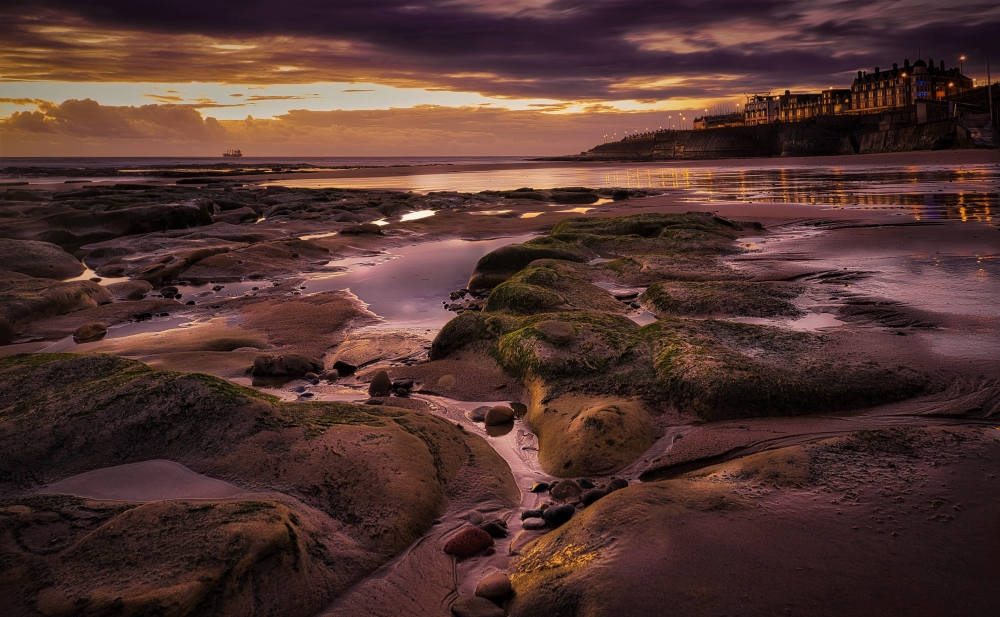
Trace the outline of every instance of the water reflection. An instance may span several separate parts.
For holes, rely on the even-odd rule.
[[[949,219],[993,223],[1000,205],[1000,167],[993,165],[862,166],[716,167],[666,167],[653,164],[613,164],[531,168],[445,173],[418,173],[403,176],[355,178],[296,178],[268,184],[312,188],[336,187],[349,188],[395,188],[419,192],[444,191],[476,192],[488,190],[510,190],[521,187],[587,186],[601,188],[621,187],[646,190],[652,193],[675,193],[683,201],[700,202],[790,203],[849,208],[898,209],[919,219]]]

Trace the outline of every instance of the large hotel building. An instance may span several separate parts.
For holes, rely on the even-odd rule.
[[[797,122],[820,116],[831,116],[847,114],[873,114],[910,107],[919,101],[940,101],[973,88],[973,81],[962,74],[959,68],[946,68],[943,61],[938,65],[918,59],[912,66],[907,58],[901,67],[894,63],[891,70],[882,70],[877,66],[872,74],[860,70],[850,89],[830,89],[817,93],[793,93],[787,90],[782,95],[760,94],[747,95],[743,117],[743,125],[758,125],[779,122]],[[732,126],[731,122],[714,122],[714,117],[696,118],[694,128],[710,128],[714,126]]]

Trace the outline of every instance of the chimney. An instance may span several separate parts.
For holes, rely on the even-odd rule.
[[[877,67],[876,65],[874,72],[876,76],[877,77],[880,71],[880,67]]]
[[[894,72],[897,71],[898,71],[898,65],[897,63],[893,63],[892,66]]]
[[[790,95],[790,90],[786,90],[784,94],[787,96]]]
[[[928,64],[928,68],[931,70],[933,70],[934,66],[933,58],[929,58]]]
[[[860,81],[863,77],[863,72],[859,70],[858,73],[858,78]]]
[[[940,67],[941,71],[945,71],[945,62],[942,60],[940,63]]]

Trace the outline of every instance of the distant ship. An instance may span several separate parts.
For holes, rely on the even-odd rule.
[[[232,149],[224,152],[222,156],[226,158],[238,158],[243,156],[240,149]]]

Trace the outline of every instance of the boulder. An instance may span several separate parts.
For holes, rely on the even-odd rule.
[[[377,372],[371,380],[368,390],[369,396],[388,396],[392,390],[392,381],[386,371],[382,370]]]
[[[102,323],[92,323],[81,326],[74,331],[73,338],[76,343],[99,340],[105,336],[107,332],[107,326]]]
[[[119,300],[137,300],[141,299],[152,290],[152,284],[144,280],[131,280],[107,285],[107,289]]]
[[[456,617],[504,617],[504,611],[490,600],[480,597],[472,597],[470,598],[462,598],[458,600],[452,605],[451,610],[452,614]]]
[[[5,238],[0,238],[0,269],[23,274],[38,278],[62,280],[80,275],[86,270],[84,264],[57,245],[47,242],[20,240]]]
[[[549,491],[553,498],[564,500],[578,495],[582,492],[581,487],[574,480],[564,479],[552,486]]]
[[[486,413],[490,410],[490,406],[480,406],[470,411],[465,415],[474,422],[484,422],[486,415]]]
[[[580,501],[586,506],[590,505],[607,495],[607,490],[594,488],[587,490],[581,494]]]
[[[556,241],[547,240],[542,242],[532,242],[503,246],[487,254],[478,261],[466,287],[471,290],[484,289],[492,289],[526,267],[533,261],[541,259],[560,259],[584,263],[597,255],[583,246]]]
[[[534,517],[523,519],[522,523],[522,527],[526,530],[540,530],[546,528],[548,525],[546,521],[542,518]]]
[[[334,362],[332,369],[337,371],[338,376],[348,376],[353,374],[357,370],[356,366],[343,361],[338,360]]]
[[[485,598],[497,602],[501,601],[509,596],[512,592],[512,588],[510,578],[506,573],[500,572],[496,572],[485,577],[478,582],[475,592],[476,596]]]
[[[607,493],[610,493],[620,489],[628,487],[629,483],[627,479],[618,478],[611,480],[606,488]]]
[[[469,526],[465,528],[446,542],[443,548],[444,552],[461,559],[471,557],[488,548],[494,546],[494,540],[492,536],[481,528]]]
[[[310,372],[316,373],[323,371],[323,365],[321,361],[315,358],[302,354],[291,353],[278,355],[261,355],[255,359],[252,369],[252,375],[257,376],[284,377],[301,377]]]
[[[484,422],[486,426],[495,426],[510,423],[514,421],[514,412],[511,408],[504,406],[494,406],[487,411],[484,417]]]
[[[545,510],[542,515],[543,520],[552,526],[557,527],[567,522],[572,518],[576,511],[575,506],[568,504],[550,507]]]

